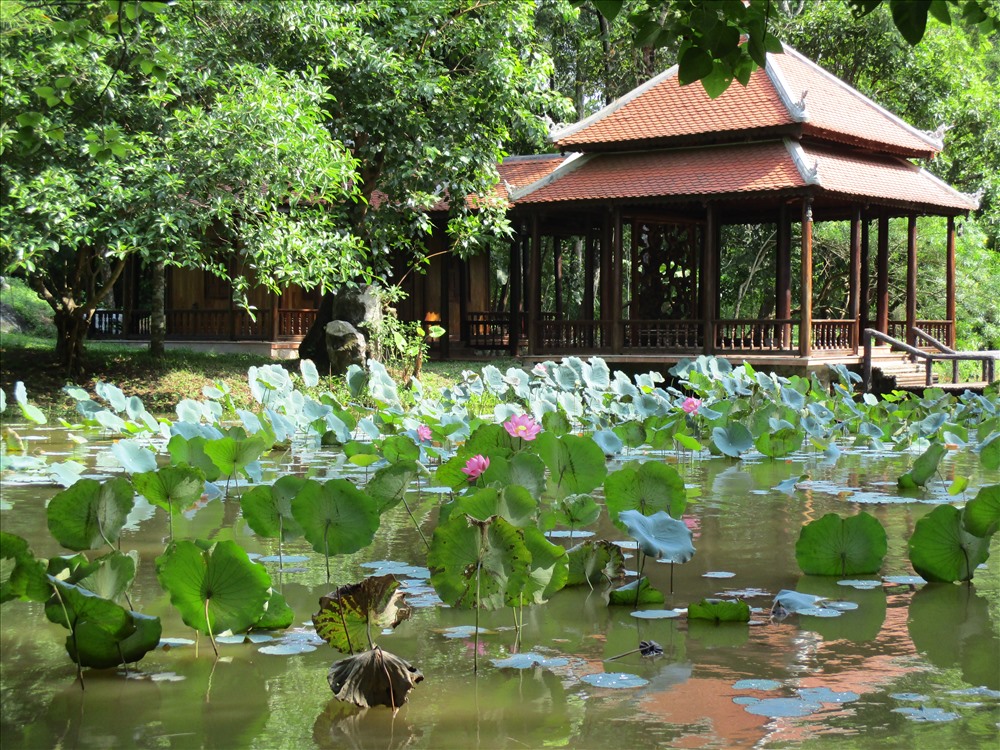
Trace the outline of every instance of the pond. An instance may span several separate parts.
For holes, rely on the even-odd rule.
[[[121,550],[138,550],[140,566],[129,596],[133,608],[162,619],[161,645],[127,669],[84,670],[84,691],[64,647],[67,630],[48,621],[39,602],[6,602],[0,636],[3,748],[276,748],[339,747],[375,748],[836,747],[995,747],[1000,713],[1000,548],[994,536],[989,559],[967,584],[925,584],[913,574],[906,548],[916,522],[941,503],[962,502],[983,486],[1000,483],[1000,472],[983,467],[972,450],[950,450],[925,488],[902,496],[896,481],[921,453],[846,449],[835,461],[809,445],[776,460],[748,450],[741,460],[688,451],[654,450],[647,445],[622,451],[608,470],[635,462],[659,462],[678,470],[689,493],[684,519],[697,552],[685,565],[647,561],[642,572],[666,596],[662,605],[607,606],[605,587],[567,586],[542,605],[524,607],[519,635],[511,608],[479,612],[480,638],[474,638],[475,612],[443,606],[428,581],[427,554],[408,510],[430,536],[447,491],[427,479],[407,492],[407,501],[384,514],[373,544],[357,553],[332,557],[328,584],[325,558],[303,540],[284,542],[279,566],[277,541],[256,536],[242,517],[235,494],[203,500],[168,523],[167,514],[139,497],[120,537]],[[171,533],[175,539],[233,540],[267,568],[296,616],[290,629],[219,640],[217,659],[208,638],[186,626],[157,579],[152,560],[162,554]],[[383,707],[361,710],[332,698],[326,671],[342,655],[317,637],[311,619],[322,595],[375,573],[395,573],[412,604],[412,617],[375,637],[379,645],[420,668],[424,677],[397,713]],[[832,511],[846,517],[862,511],[875,515],[887,532],[888,550],[880,573],[852,580],[802,575],[794,549],[802,526]],[[7,481],[2,487],[2,531],[24,537],[39,558],[67,554],[47,531],[46,505],[59,487]],[[56,461],[71,458],[87,466],[84,476],[120,473],[106,461],[108,442],[72,443],[63,429],[17,428],[34,453]],[[349,476],[362,485],[372,470],[346,464],[341,450],[316,448],[285,455],[270,454],[263,463],[264,482],[287,473],[308,473],[318,478]],[[683,612],[693,601],[740,598],[753,608],[750,624],[688,620]],[[781,590],[831,599],[830,606],[772,618],[772,602]],[[587,533],[621,542],[634,581],[636,545],[604,515]],[[964,497],[947,493],[955,477],[969,478]],[[654,641],[659,648],[653,657],[637,653],[640,641]],[[550,538],[568,547],[580,539],[578,533]]]

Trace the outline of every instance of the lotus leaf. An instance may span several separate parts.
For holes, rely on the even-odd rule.
[[[750,607],[743,600],[703,599],[699,602],[691,603],[688,608],[688,619],[693,620],[709,620],[717,623],[726,622],[750,622]]]
[[[803,433],[793,427],[784,427],[773,432],[765,432],[760,435],[755,442],[755,446],[760,453],[771,458],[779,458],[788,455],[801,447],[803,439]]]
[[[442,507],[441,521],[447,520],[454,514],[466,514],[482,522],[493,516],[498,516],[519,528],[534,525],[538,511],[538,503],[525,488],[513,485],[501,489],[491,487],[477,490],[474,494],[458,498],[452,503]]]
[[[715,446],[721,453],[730,457],[737,458],[743,453],[751,449],[754,445],[753,438],[749,430],[739,422],[734,422],[724,427],[714,427],[712,433]]]
[[[300,362],[300,371],[303,378],[304,385],[309,388],[316,387],[319,383],[319,374],[315,364],[309,359],[302,359]]]
[[[981,488],[974,499],[967,504],[963,513],[963,521],[966,531],[978,537],[989,537],[1000,528],[1000,485],[989,485]]]
[[[571,425],[565,414],[561,411],[551,411],[545,413],[542,417],[542,426],[545,431],[558,437],[569,433],[571,429]]]
[[[412,482],[420,476],[422,466],[411,460],[401,460],[397,463],[392,463],[377,470],[365,486],[365,492],[376,501],[378,514],[382,514],[400,504],[404,499],[406,493]],[[413,445],[406,437],[402,439]]]
[[[78,621],[74,631],[66,640],[66,649],[71,659],[81,666],[102,669],[110,668],[121,664],[139,661],[144,655],[158,646],[162,632],[162,627],[160,618],[129,610],[124,610],[130,623],[130,634],[120,638],[111,634],[99,624],[87,619]]]
[[[378,507],[375,501],[346,479],[333,479],[321,484],[310,479],[291,502],[292,515],[302,528],[305,537],[312,545],[314,550],[327,554],[347,554],[361,549],[370,544],[379,525]]]
[[[981,442],[979,449],[980,461],[983,467],[989,470],[994,471],[1000,468],[1000,432],[994,432]]]
[[[545,513],[545,528],[551,528],[557,525],[563,525],[575,529],[591,525],[597,521],[600,516],[600,507],[590,494],[581,494],[568,496],[556,502],[550,510]]]
[[[5,577],[0,584],[0,604],[13,599],[18,599],[41,602],[47,600],[52,592],[43,562],[35,557],[22,537],[6,532],[0,531],[0,559],[14,561],[13,566],[3,565]]]
[[[454,607],[495,609],[516,604],[527,581],[531,559],[530,553],[519,530],[504,519],[495,516],[482,522],[463,514],[456,514],[435,529],[428,556],[428,566],[431,571],[431,584],[444,602]]]
[[[582,437],[570,434],[559,437],[543,431],[531,444],[550,472],[550,485],[556,487],[560,496],[589,493],[601,484],[607,474],[607,470],[603,450],[589,437]]]
[[[328,672],[328,682],[335,696],[339,700],[365,708],[380,705],[388,706],[395,711],[407,700],[408,692],[424,678],[421,672],[404,660],[376,646],[372,649],[346,658],[334,663]]]
[[[70,576],[67,580],[82,587],[105,599],[119,603],[130,586],[135,576],[138,563],[138,553],[133,551],[128,554],[114,551],[79,569],[80,575]]]
[[[26,389],[23,382],[19,381],[15,384],[14,393],[15,400],[25,419],[36,424],[45,424],[47,420],[43,412],[36,406],[29,403],[28,401]]]
[[[410,462],[417,461],[420,456],[420,448],[410,438],[403,435],[393,435],[384,439],[381,446],[382,454],[386,461],[392,464],[402,462]]]
[[[611,457],[615,456],[623,450],[624,444],[617,434],[611,430],[604,429],[595,431],[592,436],[593,441],[598,445],[606,456]]]
[[[270,577],[262,565],[250,561],[245,551],[232,541],[220,541],[207,548],[186,540],[171,543],[163,555],[156,559],[157,577],[187,625],[201,632],[212,635],[226,631],[244,632],[254,625],[262,616],[271,585]]]
[[[172,463],[176,465],[187,465],[201,470],[207,481],[212,482],[218,479],[222,475],[220,470],[203,449],[207,441],[205,437],[198,435],[186,437],[180,434],[175,434],[168,440],[167,449],[171,456]]]
[[[131,484],[124,478],[118,477],[102,482],[92,479],[81,479],[71,487],[55,495],[50,502],[47,511],[49,532],[66,548],[77,551],[97,548],[106,544],[114,547],[134,503],[134,494]]]
[[[646,516],[636,510],[627,510],[619,513],[619,519],[631,537],[637,540],[640,549],[644,554],[662,560],[677,563],[684,563],[691,559],[695,552],[692,542],[692,532],[682,521],[674,518],[662,511]]]
[[[963,512],[951,505],[941,505],[916,522],[913,533],[908,542],[909,557],[915,571],[928,582],[950,582],[971,580],[976,567],[989,558],[989,539],[970,534],[963,526]]]
[[[521,593],[521,602],[525,604],[541,604],[565,586],[568,578],[568,557],[566,549],[560,545],[549,542],[537,527],[532,526],[522,529],[524,542],[531,557],[528,579]]]
[[[382,575],[367,578],[360,582],[343,586],[319,599],[320,609],[312,617],[317,634],[335,648],[346,653],[354,653],[366,647],[372,649],[371,627],[384,628],[394,628],[411,614],[411,608],[406,604],[398,582],[393,575]]]
[[[258,459],[268,447],[264,438],[258,434],[252,437],[236,438],[230,436],[206,441],[204,445],[204,452],[218,468],[222,476],[232,477],[238,472],[245,471],[247,466]]]
[[[137,491],[153,504],[172,513],[178,513],[197,502],[202,496],[205,486],[205,476],[201,470],[190,466],[177,467],[169,466],[154,471],[135,474],[132,479]]]
[[[678,519],[683,513],[687,502],[686,492],[683,480],[675,469],[667,464],[653,461],[647,461],[637,465],[626,465],[606,477],[604,484],[606,504],[611,518],[619,527],[624,528],[620,518],[621,513],[627,510],[635,510],[644,515],[651,515],[660,510]]]
[[[910,471],[900,476],[897,483],[900,489],[911,489],[924,486],[928,480],[934,475],[942,458],[947,453],[947,449],[942,443],[933,443],[916,459]]]
[[[887,535],[880,522],[868,513],[862,512],[857,515],[843,518],[834,513],[830,513],[803,526],[796,544],[796,559],[803,572],[809,575],[833,575],[842,576],[877,573],[881,567],[887,548]]]
[[[609,592],[609,605],[636,607],[645,604],[662,604],[665,600],[664,595],[658,590],[652,587],[646,577],[642,576],[636,580],[617,588],[613,589]]]
[[[157,468],[157,463],[155,453],[134,440],[119,440],[112,445],[111,449],[112,453],[118,460],[125,470],[131,474],[153,471]]]
[[[605,540],[586,540],[568,550],[568,575],[566,585],[596,584],[605,580],[610,581],[620,579],[624,576],[625,564],[623,552],[619,546]]]

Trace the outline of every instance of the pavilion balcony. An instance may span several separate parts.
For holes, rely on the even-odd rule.
[[[165,311],[167,338],[177,340],[245,341],[296,340],[303,338],[316,318],[318,311],[314,309],[279,309],[274,316],[271,310],[259,310],[252,317],[248,311],[237,309],[174,309]],[[152,315],[146,310],[97,310],[92,317],[89,338],[97,340],[149,339]]]

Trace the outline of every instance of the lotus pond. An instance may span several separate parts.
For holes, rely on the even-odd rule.
[[[77,389],[79,423],[49,426],[21,387],[13,395],[23,421],[6,423],[1,485],[0,743],[4,747],[280,748],[805,747],[993,748],[1000,733],[1000,581],[996,529],[1000,515],[1000,406],[995,395],[859,397],[851,373],[834,369],[829,380],[775,377],[711,359],[675,367],[670,388],[654,373],[628,378],[595,361],[570,360],[523,370],[471,372],[451,389],[405,400],[378,364],[348,374],[355,403],[342,404],[316,390],[316,372],[261,368],[248,373],[260,409],[237,413],[218,387],[158,418],[109,383],[89,394]],[[333,696],[326,672],[373,643],[419,670],[424,678],[383,705],[362,708]]]

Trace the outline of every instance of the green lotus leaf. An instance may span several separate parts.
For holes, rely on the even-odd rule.
[[[420,476],[421,468],[414,460],[400,460],[376,471],[364,488],[366,493],[376,501],[378,513],[382,514],[400,504],[412,482]],[[412,445],[408,438],[402,438]]]
[[[206,438],[199,436],[188,438],[178,434],[172,436],[168,442],[167,447],[173,465],[186,465],[194,467],[202,471],[207,481],[213,482],[222,476],[220,469],[205,452],[204,448],[207,442]]]
[[[491,487],[477,490],[474,494],[457,498],[445,514],[444,520],[454,514],[466,514],[482,522],[493,516],[499,516],[518,528],[534,525],[538,511],[538,503],[525,488],[511,485],[501,489]]]
[[[206,441],[204,445],[204,452],[218,468],[222,476],[231,477],[245,469],[247,465],[257,460],[268,447],[264,438],[258,435],[252,437],[236,438],[230,436]]]
[[[803,526],[795,547],[797,563],[806,575],[830,575],[843,576],[878,573],[887,550],[887,536],[885,530],[877,519],[864,511],[857,515],[843,518],[834,513],[830,513]]]
[[[270,577],[262,565],[252,562],[244,550],[234,542],[226,540],[218,542],[206,549],[187,540],[171,543],[164,554],[156,559],[157,577],[187,625],[205,634],[216,634],[226,631],[245,632],[261,618],[271,585]]]
[[[0,531],[0,560],[4,561],[2,569],[4,575],[0,581],[0,604],[13,599],[43,602],[51,596],[52,592],[43,561],[35,558],[26,541],[22,537],[6,532]],[[12,565],[5,561],[14,561]]]
[[[744,623],[750,621],[750,607],[746,602],[739,600],[703,599],[701,601],[689,604],[688,613],[688,620],[706,620],[718,623],[725,622],[737,622]]]
[[[969,534],[963,526],[963,512],[951,505],[941,505],[916,522],[913,533],[908,542],[909,557],[915,571],[927,581],[940,582],[966,581],[972,578],[976,567],[988,559],[990,539]]]
[[[427,559],[431,574],[430,582],[440,598],[453,607],[495,609],[516,604],[519,600],[528,576],[531,556],[518,529],[502,518],[493,517],[485,521],[477,520],[463,514],[456,514],[435,529]]]
[[[418,460],[420,456],[420,448],[408,437],[400,435],[386,437],[382,443],[382,455],[389,463],[406,462],[414,462]]]
[[[243,515],[249,526],[259,535],[266,538],[294,539],[302,536],[302,528],[291,514],[291,501],[305,485],[313,480],[287,475],[280,478],[271,486],[260,485],[242,494],[240,500]]]
[[[525,604],[541,604],[565,586],[568,578],[568,558],[566,549],[560,545],[549,542],[538,528],[533,526],[522,529],[525,544],[531,557],[527,582],[521,592],[521,602]]]
[[[116,550],[104,556],[96,559],[91,564],[78,569],[84,575],[72,576],[67,580],[84,588],[105,599],[121,604],[125,594],[134,580],[138,562],[138,553],[134,551],[126,555]]]
[[[291,502],[292,515],[302,528],[305,537],[316,551],[328,555],[353,553],[370,544],[380,523],[377,502],[345,479],[333,479],[321,484],[310,481],[299,492]]]
[[[642,423],[632,420],[631,420],[615,426],[612,431],[622,442],[624,446],[631,448],[636,448],[646,443],[647,437],[646,431]]]
[[[510,458],[515,451],[514,439],[501,424],[483,424],[472,433],[460,452],[466,460],[473,455],[480,454],[491,458],[496,457]]]
[[[391,574],[366,578],[361,582],[343,586],[319,599],[320,609],[312,617],[317,634],[341,652],[348,653],[364,650],[372,646],[372,625],[380,631],[385,628],[394,628],[402,621],[409,618],[411,610],[404,600],[403,593],[398,590],[399,584]]]
[[[137,491],[153,504],[173,513],[179,513],[197,502],[201,497],[205,488],[205,475],[201,470],[190,466],[166,466],[155,471],[136,474],[131,478]]]
[[[516,485],[524,487],[536,497],[541,495],[545,488],[545,466],[537,455],[526,452],[519,452],[514,454],[508,459],[501,457],[490,457],[491,464],[483,475],[484,484],[501,486]]]
[[[620,528],[624,528],[619,518],[623,511],[636,510],[643,515],[649,515],[662,510],[677,519],[683,514],[687,500],[684,482],[676,470],[664,463],[648,461],[637,465],[631,463],[608,475],[604,483],[606,505],[611,518]]]
[[[771,458],[779,458],[787,455],[797,450],[801,447],[803,439],[803,431],[786,427],[773,432],[763,432],[754,443],[760,453]]]
[[[102,482],[92,479],[82,479],[53,497],[47,509],[48,529],[62,546],[75,551],[94,549],[104,545],[114,546],[134,503],[134,491],[131,484],[122,476]]]
[[[622,578],[625,570],[624,555],[620,546],[608,541],[589,539],[573,547],[568,550],[568,575],[566,585],[580,585],[586,583],[592,586],[605,580],[610,581]]]
[[[947,448],[942,443],[932,443],[915,461],[910,471],[900,476],[897,482],[900,489],[912,489],[923,486],[935,473],[942,458],[947,452]]]
[[[662,604],[666,599],[661,592],[650,585],[647,578],[643,576],[635,581],[609,591],[609,605],[634,607],[645,604]]]
[[[82,622],[87,621],[92,628],[100,628],[115,640],[120,641],[132,634],[135,628],[134,622],[129,616],[128,610],[81,587],[49,576],[50,583],[55,587],[55,591],[46,603],[45,608],[46,617],[51,621],[72,631]]]
[[[966,531],[975,536],[982,537],[989,537],[1000,528],[1000,485],[989,485],[981,488],[975,497],[966,505],[963,515],[963,522]]]
[[[74,633],[67,637],[65,647],[71,659],[82,666],[100,669],[110,668],[125,663],[132,663],[140,660],[144,655],[158,646],[162,632],[162,626],[159,618],[124,609],[130,624],[131,633],[123,638],[116,638],[100,625],[85,619],[77,623]]]
[[[564,435],[570,432],[572,426],[565,414],[561,411],[550,411],[542,415],[542,425],[545,432],[551,433],[557,437]]]
[[[272,589],[266,603],[264,612],[252,627],[257,630],[278,630],[290,627],[294,621],[294,612],[280,592]]]
[[[753,437],[748,429],[742,423],[734,422],[722,427],[714,427],[712,433],[714,444],[722,454],[730,457],[737,458],[743,453],[754,447]]]
[[[117,440],[111,447],[111,451],[128,473],[133,474],[144,472],[153,471],[157,468],[156,454],[151,450],[143,446],[135,440]],[[121,422],[124,430],[124,422],[115,416],[116,421]]]
[[[532,450],[538,454],[550,472],[549,485],[557,488],[559,496],[588,493],[600,486],[607,474],[604,452],[591,437],[583,437],[569,434],[559,437],[543,431],[532,443]]]
[[[625,510],[618,515],[628,534],[638,542],[639,548],[643,553],[661,560],[677,563],[684,563],[691,559],[695,552],[692,542],[692,532],[683,521],[674,518],[661,510],[647,517],[636,510]]]
[[[1000,468],[1000,432],[994,432],[981,442],[979,448],[980,462],[983,467],[989,470],[994,471]]]
[[[292,514],[291,502],[297,495],[311,480],[293,475],[285,475],[276,480],[271,487],[272,498],[277,507],[281,523],[282,538],[287,540],[303,537],[303,530]]]
[[[581,528],[596,523],[600,516],[601,508],[590,494],[580,494],[566,497],[556,502],[546,514],[547,529],[557,525],[567,526],[573,529]]]

